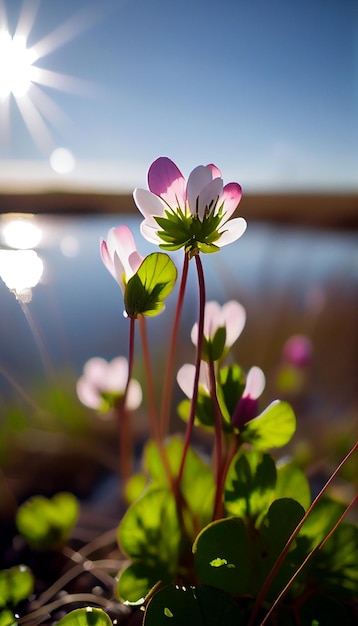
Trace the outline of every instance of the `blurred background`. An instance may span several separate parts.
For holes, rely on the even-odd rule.
[[[95,355],[109,359],[127,353],[128,329],[120,290],[99,260],[99,242],[113,225],[130,224],[142,255],[153,250],[139,235],[139,218],[131,196],[134,186],[145,187],[148,167],[157,156],[170,156],[186,176],[196,165],[214,162],[223,172],[224,182],[239,181],[245,192],[237,213],[248,219],[248,231],[236,244],[204,259],[208,297],[222,302],[237,298],[245,307],[249,318],[235,349],[235,356],[246,371],[255,364],[263,368],[268,379],[262,407],[277,397],[290,399],[296,411],[299,429],[289,452],[314,473],[327,474],[349,449],[357,434],[358,296],[358,6],[356,0],[223,0],[219,3],[208,0],[76,0],[0,0],[0,457],[2,468],[2,509],[34,492],[49,493],[69,486],[86,497],[99,476],[116,470],[115,425],[79,405],[74,386],[86,360]],[[178,366],[194,357],[188,334],[197,314],[195,271],[190,273],[177,359]],[[151,322],[152,347],[159,378],[165,363],[157,341],[169,328],[176,297],[172,294],[164,314]],[[305,349],[305,357],[299,365],[288,358],[287,342],[294,336]],[[145,406],[135,419],[138,438],[145,432]],[[142,368],[138,344],[135,375],[141,378]],[[173,428],[180,428],[173,411]],[[179,268],[183,257],[174,255]]]

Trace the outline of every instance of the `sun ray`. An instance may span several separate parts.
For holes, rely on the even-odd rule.
[[[38,70],[34,79],[34,82],[42,85],[48,87],[65,92],[68,92],[85,97],[91,96],[93,97],[98,90],[98,85],[82,79],[50,70],[39,68],[35,68]]]
[[[2,99],[0,97],[0,143],[3,144],[7,143],[9,141],[10,133],[10,100],[8,96]]]
[[[55,148],[50,128],[57,128],[60,123],[68,123],[67,118],[51,96],[47,94],[47,89],[52,89],[82,97],[98,97],[100,90],[97,84],[69,75],[42,68],[37,64],[41,59],[67,43],[123,5],[128,0],[94,0],[40,39],[33,45],[27,47],[28,39],[34,39],[32,32],[42,0],[24,0],[18,17],[14,35],[10,32],[5,0],[0,0],[0,143],[9,141],[12,95],[27,128],[35,143],[42,152],[51,151]]]
[[[36,60],[51,53],[64,45],[92,26],[96,22],[103,18],[106,11],[107,4],[107,13],[109,7],[114,5],[110,3],[103,3],[85,7],[56,28],[51,32],[36,43],[34,47],[36,51]]]
[[[70,128],[74,131],[75,127],[70,117],[64,113],[63,109],[54,101],[54,99],[47,94],[37,85],[33,84],[31,87],[30,95],[32,102],[44,119],[46,119],[53,126],[58,129],[61,128]]]
[[[20,13],[18,21],[14,35],[14,37],[23,37],[27,43],[27,41],[32,29],[38,10],[40,4],[40,0],[31,0],[31,2],[25,2]]]
[[[15,99],[16,103],[23,118],[25,124],[34,141],[40,150],[45,153],[52,150],[54,146],[53,138],[41,115],[29,96],[26,94],[21,97]]]

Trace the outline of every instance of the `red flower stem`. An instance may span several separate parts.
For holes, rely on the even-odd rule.
[[[220,518],[222,515],[222,478],[223,452],[222,414],[218,400],[216,388],[216,379],[214,362],[210,361],[208,365],[209,367],[210,391],[214,408],[214,430],[215,434],[214,447],[215,473],[216,489],[213,516],[213,520]]]
[[[130,417],[126,408],[126,404],[129,386],[132,375],[134,356],[135,324],[135,318],[130,316],[129,348],[128,359],[128,375],[125,390],[117,405],[117,414],[119,433],[119,467],[120,477],[122,481],[122,485],[125,485],[132,473],[133,451],[133,438],[130,420]]]
[[[189,418],[187,425],[181,462],[177,478],[178,485],[181,481],[193,428],[196,411],[198,395],[200,368],[203,340],[204,318],[205,300],[206,296],[205,291],[205,283],[202,265],[199,254],[195,256],[198,277],[199,293],[199,304],[198,327],[198,333],[195,368],[194,385]]]
[[[227,453],[226,458],[223,462],[223,469],[220,476],[220,482],[217,488],[216,498],[215,502],[222,504],[226,478],[232,461],[238,449],[241,444],[241,439],[240,435],[236,435],[234,439],[232,439],[229,449]],[[222,511],[221,509],[220,511],[216,508],[214,508],[214,520],[218,518],[220,512],[221,515]]]
[[[181,279],[176,309],[169,348],[167,364],[166,366],[164,380],[163,391],[160,414],[160,431],[163,439],[166,435],[169,428],[169,424],[171,404],[173,385],[173,373],[177,338],[182,309],[188,273],[189,259],[188,253],[185,253]]]
[[[154,388],[152,370],[150,359],[149,345],[148,341],[146,319],[142,314],[138,316],[140,328],[144,362],[147,382],[147,388],[149,409],[150,425],[152,436],[157,446],[166,474],[169,484],[173,485],[173,479],[167,457],[163,443],[163,439],[160,435],[160,428],[156,409],[154,393]]]
[[[307,556],[302,563],[297,569],[293,575],[270,608],[268,612],[263,620],[259,626],[264,626],[268,619],[270,617],[274,610],[286,593],[291,585],[314,554],[323,548],[328,539],[330,538],[349,512],[358,501],[358,495],[355,495],[338,520],[327,535]]]
[[[253,626],[258,613],[266,597],[268,591],[279,569],[286,557],[292,543],[298,534],[308,517],[331,483],[352,454],[358,449],[358,441],[356,443],[337,467],[314,500],[301,520],[292,533],[269,573],[257,597],[247,626]]]

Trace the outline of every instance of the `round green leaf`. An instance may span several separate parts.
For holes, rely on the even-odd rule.
[[[19,565],[6,570],[0,571],[0,608],[9,606],[16,607],[21,601],[25,600],[33,593],[34,585],[34,578],[30,568],[24,565]]]
[[[244,595],[252,593],[255,577],[255,561],[252,540],[243,520],[238,518],[229,518],[213,522],[200,532],[193,546],[195,569],[199,579],[203,584],[212,586],[235,595]]]
[[[239,606],[229,595],[217,589],[204,586],[187,588],[170,585],[157,592],[150,601],[146,610],[143,626],[227,626],[231,624],[242,626],[247,623]]]
[[[266,450],[277,447],[281,447],[290,441],[296,429],[296,419],[292,408],[288,403],[277,400],[270,404],[263,413],[250,421],[246,424],[241,433],[243,441],[250,443],[257,449],[262,450]]]
[[[311,503],[311,493],[309,483],[304,473],[292,460],[279,465],[277,468],[277,478],[275,494],[275,499],[286,498],[292,498],[300,503],[306,511]]]
[[[17,527],[20,533],[25,539],[31,547],[38,549],[47,549],[56,548],[65,543],[78,518],[79,507],[77,499],[70,493],[63,492],[55,495],[52,499],[48,499],[42,496],[34,496],[24,503],[17,511],[16,520]]]
[[[152,486],[142,496],[131,505],[123,517],[118,529],[118,540],[122,550],[126,556],[133,559],[151,563],[166,563],[170,569],[176,566],[180,539],[180,529],[177,515],[175,499],[169,489]]]
[[[99,608],[89,607],[84,608],[75,609],[60,619],[57,623],[58,626],[113,626],[112,622],[107,613],[103,610]]]
[[[119,599],[133,605],[141,604],[150,591],[159,581],[165,584],[170,582],[171,578],[164,566],[153,563],[137,562],[131,564],[119,573],[116,588],[117,595]]]
[[[126,286],[124,297],[125,307],[127,314],[131,317],[135,317],[140,314],[148,316],[154,316],[161,312],[164,307],[163,301],[171,292],[175,284],[177,276],[177,271],[173,262],[167,254],[163,253],[152,253],[145,258],[141,264],[137,272],[131,277]]]
[[[236,456],[231,464],[227,477],[225,485],[225,506],[229,514],[255,520],[267,511],[275,496],[276,474],[276,469],[274,459],[268,454],[264,454],[256,450],[248,450],[241,452]]]

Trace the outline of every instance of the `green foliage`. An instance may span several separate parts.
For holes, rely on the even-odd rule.
[[[135,604],[147,594],[152,586],[159,580],[169,581],[174,577],[178,567],[179,555],[181,543],[181,530],[177,514],[176,505],[173,495],[167,487],[162,487],[152,484],[140,498],[131,505],[125,514],[118,528],[118,542],[125,556],[132,560],[133,564],[121,572],[118,580],[117,591],[119,598]]]
[[[143,626],[194,626],[226,626],[231,623],[240,626],[244,626],[245,622],[243,612],[233,598],[219,590],[205,586],[193,587],[182,587],[170,585],[158,591],[151,599],[146,610],[144,619]]]
[[[180,486],[180,491],[182,499],[182,510],[186,523],[186,531],[193,540],[197,531],[209,522],[213,511],[215,484],[211,468],[207,465],[193,449],[189,447]],[[144,452],[144,465],[151,479],[159,484],[165,484],[170,490],[170,483],[157,447],[155,443],[150,441],[146,446]],[[178,437],[170,437],[165,446],[165,450],[168,461],[171,476],[177,476],[178,474],[183,452],[183,440]]]
[[[228,514],[252,520],[256,524],[267,511],[269,507],[275,499],[294,497],[305,510],[309,507],[311,500],[309,483],[301,469],[292,461],[281,464],[277,469],[273,458],[268,454],[252,449],[238,451],[230,466],[225,485],[225,506]]]
[[[296,427],[296,421],[294,413],[291,407],[287,402],[275,401],[268,406],[263,413],[250,421],[246,424],[241,433],[243,441],[251,444],[257,449],[265,451],[274,448],[283,446],[289,442],[295,431]]]
[[[234,430],[231,424],[231,419],[238,401],[240,399],[245,387],[245,377],[240,367],[236,364],[231,364],[220,369],[217,376],[217,392],[219,404],[223,419],[222,422],[222,427],[225,432],[233,433]],[[199,392],[195,416],[195,425],[210,429],[214,429],[214,410],[211,396],[205,391],[199,388]],[[182,420],[187,422],[190,414],[191,402],[188,400],[183,400],[178,407],[178,413]]]
[[[271,456],[254,450],[246,450],[236,456],[231,465],[227,477],[225,488],[225,504],[227,512],[231,515],[244,518],[251,518],[254,520],[267,511],[275,496],[276,477],[277,475],[275,463]]]
[[[148,316],[155,316],[163,310],[164,306],[163,300],[170,294],[175,284],[177,276],[177,271],[175,265],[167,254],[161,253],[152,253],[144,259],[135,275],[131,277],[126,286],[124,297],[125,307],[127,314],[131,317],[135,317],[140,314]]]
[[[19,565],[6,570],[0,571],[0,609],[7,607],[15,607],[22,601],[27,599],[32,594],[34,587],[34,579],[31,571],[26,565]]]
[[[28,543],[30,547],[41,550],[50,549],[55,549],[65,544],[78,518],[79,507],[77,499],[71,494],[63,492],[57,494],[50,499],[40,496],[35,496],[31,498],[18,508],[16,519],[16,523],[18,530]]]
[[[179,493],[176,499],[173,493],[171,478],[178,474],[183,451],[182,439],[173,437],[167,443],[165,448],[170,474],[169,477],[156,443],[149,441],[144,450],[144,465],[152,482],[145,492],[129,507],[118,528],[118,542],[125,555],[133,562],[120,573],[116,591],[120,598],[132,603],[136,603],[148,594],[150,590],[159,580],[165,583],[174,582],[179,572],[185,578],[191,565],[191,545],[198,530],[209,522],[213,507],[214,489],[214,481],[211,470],[193,450],[189,449]]]
[[[89,607],[81,609],[76,609],[72,611],[60,619],[57,623],[58,626],[112,626],[112,622],[110,618],[106,612],[99,608]]]
[[[302,507],[293,500],[283,499],[274,502],[269,509],[259,528],[254,529],[241,518],[234,517],[216,521],[205,528],[198,536],[193,546],[195,570],[201,582],[223,590],[236,596],[255,596],[260,589],[266,576],[287,540],[304,513]]]

